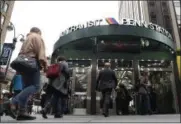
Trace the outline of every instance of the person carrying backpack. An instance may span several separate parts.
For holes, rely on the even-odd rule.
[[[42,117],[44,118],[48,118],[47,115],[47,111],[48,109],[52,104],[55,108],[55,112],[54,116],[55,118],[59,118],[63,117],[63,104],[64,106],[63,101],[64,103],[63,99],[67,96],[68,92],[68,87],[67,83],[70,77],[69,72],[68,63],[66,61],[65,57],[62,57],[62,56],[57,59],[58,63],[51,66],[49,68],[47,72],[47,77],[51,78],[50,79],[50,83],[52,86],[54,90],[53,89],[53,94],[50,100],[45,106],[42,111]]]

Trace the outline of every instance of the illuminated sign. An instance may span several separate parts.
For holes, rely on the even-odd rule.
[[[171,35],[167,30],[162,27],[157,25],[158,24],[148,23],[144,21],[139,21],[131,19],[124,19],[126,18],[121,19],[119,23],[113,18],[103,18],[105,19],[100,19],[92,21],[89,21],[83,24],[80,24],[72,26],[67,29],[63,32],[62,31],[61,36],[67,35],[68,34],[74,31],[86,28],[95,26],[108,25],[128,25],[142,27],[147,28],[153,30],[154,30],[163,34],[172,40],[173,40],[172,36]]]
[[[100,41],[102,42],[98,43],[98,51],[101,52],[140,52],[141,48],[140,50],[141,46],[139,42],[131,41]]]

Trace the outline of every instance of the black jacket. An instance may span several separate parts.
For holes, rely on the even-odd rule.
[[[117,79],[114,71],[110,69],[103,69],[105,70],[101,70],[97,79],[96,88],[98,90],[111,89],[116,87],[117,85]]]

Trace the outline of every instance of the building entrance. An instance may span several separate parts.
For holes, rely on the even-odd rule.
[[[158,61],[154,60],[154,61],[150,60],[146,61],[142,60],[135,60],[139,62],[137,66],[138,68],[138,75],[139,79],[144,76],[143,73],[148,71],[148,84],[151,85],[151,89],[148,88],[148,92],[150,93],[150,101],[151,107],[153,112],[162,114],[178,112],[177,95],[176,95],[173,71],[172,65],[172,61]],[[92,60],[77,59],[75,60],[68,60],[69,66],[71,70],[71,95],[69,101],[69,106],[70,114],[79,115],[83,115],[90,114],[92,110],[91,109],[91,101],[92,97],[91,93],[96,91],[92,91],[91,86],[92,83],[97,83],[92,81]],[[123,84],[128,91],[132,99],[129,103],[129,114],[139,114],[139,101],[138,92],[135,88],[137,83],[139,83],[135,78],[135,68],[133,68],[133,60],[113,59],[97,59],[97,68],[96,75],[98,76],[100,70],[104,69],[104,63],[109,62],[111,63],[111,68],[115,71],[118,81],[118,85]],[[96,113],[101,115],[102,111],[102,95],[100,92],[96,92],[96,98],[95,105]],[[118,96],[116,91],[113,91],[111,98],[110,109],[110,114],[115,115],[118,108],[116,105],[116,97]],[[119,104],[121,105],[121,103],[117,103]]]
[[[132,90],[134,86],[134,75],[133,71],[132,62],[131,60],[127,60],[119,59],[121,60],[115,59],[98,59],[97,70],[97,77],[100,70],[104,69],[104,65],[106,62],[110,62],[111,64],[111,68],[115,71],[118,82],[118,85],[121,84],[125,85],[126,88],[131,96],[131,98],[133,94]],[[118,109],[119,105],[120,104],[122,103],[116,103],[117,93],[114,89],[111,96],[110,110],[110,114],[116,114],[116,110]],[[102,94],[99,92],[97,92],[96,97],[96,109],[98,114],[101,114],[102,112]],[[129,103],[129,108],[132,112],[134,108],[133,107],[134,103],[132,99]]]
[[[79,59],[75,60],[68,60],[69,66],[71,67],[69,67],[71,71],[71,85],[70,83],[71,95],[69,101],[69,106],[70,114],[79,115],[83,115],[87,114],[87,111],[89,108],[88,102],[90,102],[90,87],[89,89],[91,82],[91,60],[88,60]]]
[[[162,114],[174,113],[179,112],[178,104],[177,101],[178,101],[176,93],[175,81],[173,71],[173,63],[172,61],[160,60],[162,61],[154,60],[148,60],[146,61],[142,60],[140,61],[139,62],[139,75],[143,77],[144,76],[144,72],[146,72],[148,73],[147,77],[148,77],[149,84],[151,87],[151,89],[149,89],[151,102],[152,111],[157,113]]]

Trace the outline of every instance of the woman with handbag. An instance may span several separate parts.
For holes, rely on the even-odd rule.
[[[43,40],[41,36],[41,31],[39,28],[35,27],[34,27],[30,29],[30,33],[27,36],[26,40],[23,44],[19,54],[17,58],[11,63],[11,67],[21,74],[23,79],[24,85],[24,89],[16,96],[10,101],[10,110],[9,112],[11,117],[15,118],[18,120],[32,120],[37,118],[32,116],[31,116],[26,112],[26,108],[29,96],[33,95],[34,94],[39,91],[40,87],[40,70],[42,69],[46,70],[47,66],[47,59],[45,53],[45,45]],[[19,113],[16,113],[15,109],[16,107],[17,105],[19,109]]]

